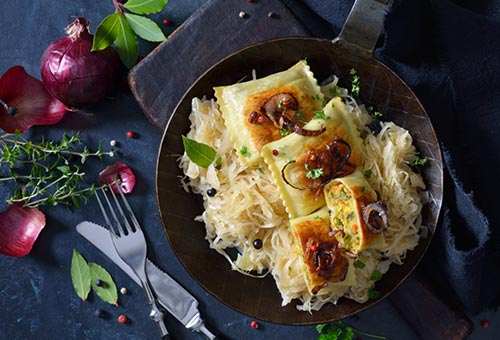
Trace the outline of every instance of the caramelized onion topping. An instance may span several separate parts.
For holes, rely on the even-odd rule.
[[[308,245],[308,250],[306,254],[306,260],[312,261],[313,266],[314,270],[318,273],[318,275],[328,280],[332,275],[335,269],[336,265],[335,261],[337,254],[338,248],[336,243],[330,242],[321,242],[316,244],[315,251],[311,250],[311,245]]]
[[[363,219],[366,224],[368,228],[371,232],[376,234],[380,233],[387,228],[389,224],[386,204],[382,201],[377,201],[368,204],[364,207],[362,213]]]

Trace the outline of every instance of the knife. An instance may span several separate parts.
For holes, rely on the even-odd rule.
[[[217,340],[215,335],[206,328],[198,310],[198,301],[178,283],[166,273],[157,267],[154,263],[147,259],[146,264],[146,271],[151,285],[157,296],[158,302],[172,315],[187,328],[193,331],[200,333],[205,339],[212,340]],[[129,266],[119,257],[113,245],[109,231],[105,228],[92,222],[84,221],[76,226],[77,232],[95,246],[109,258],[140,286],[139,279]]]

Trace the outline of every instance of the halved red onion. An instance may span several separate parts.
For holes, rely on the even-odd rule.
[[[37,208],[24,207],[15,204],[9,206],[6,210],[0,213],[0,254],[17,257],[26,255],[31,251],[32,247],[40,232],[44,227],[46,222],[45,215]]]
[[[119,191],[115,184],[119,183],[122,193],[130,193],[133,189],[135,185],[135,176],[131,169],[126,165],[120,162],[115,162],[115,163],[105,168],[99,175],[99,183],[103,184],[106,183],[110,185],[115,193],[119,193]]]
[[[55,124],[61,120],[65,114],[67,109],[64,104],[50,95],[45,88],[41,81],[29,75],[22,66],[14,66],[5,72],[0,79],[0,128],[9,133],[13,133],[17,130],[23,132],[34,125],[50,125]]]

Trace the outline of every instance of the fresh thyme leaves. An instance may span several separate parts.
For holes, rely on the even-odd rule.
[[[415,159],[408,161],[408,164],[411,166],[424,166],[430,160],[426,157],[424,158],[421,158],[417,156]]]
[[[373,106],[368,106],[366,108],[371,117],[375,119],[379,119],[380,120],[383,116],[384,115],[380,112],[376,110],[375,110]]]
[[[0,181],[11,182],[18,186],[7,200],[8,204],[19,203],[26,207],[37,207],[45,205],[53,206],[59,204],[78,207],[92,196],[96,189],[94,185],[85,188],[82,184],[85,172],[81,169],[88,158],[98,158],[102,160],[103,155],[114,156],[114,151],[103,152],[101,143],[95,151],[91,151],[86,147],[79,151],[81,143],[80,133],[68,135],[64,134],[59,142],[43,139],[39,142],[28,141],[19,131],[14,134],[5,134],[0,136]]]
[[[210,146],[203,143],[198,142],[194,140],[184,136],[182,136],[183,145],[187,156],[196,164],[201,167],[206,168],[216,160],[216,150]]]
[[[331,324],[320,324],[316,326],[316,329],[319,334],[318,340],[354,340],[357,334],[366,336],[377,339],[386,339],[386,337],[365,332],[353,327],[342,321],[338,321]]]
[[[316,179],[320,177],[324,174],[324,172],[322,168],[312,168],[305,164],[305,167],[307,171],[306,176],[307,178],[312,179]]]
[[[335,96],[339,96],[341,92],[340,88],[339,86],[335,86],[331,88],[330,87],[329,91],[331,95]]]
[[[352,67],[349,73],[353,76],[353,77],[351,85],[351,91],[354,95],[358,96],[360,91],[360,78],[357,74],[357,71],[353,68]]]

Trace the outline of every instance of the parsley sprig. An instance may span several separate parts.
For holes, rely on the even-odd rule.
[[[95,185],[87,186],[82,185],[85,173],[82,168],[87,159],[92,157],[102,159],[103,155],[113,156],[114,151],[104,152],[100,143],[96,151],[92,151],[85,147],[78,147],[81,142],[80,133],[68,135],[64,134],[59,142],[43,139],[39,142],[33,142],[26,139],[19,131],[14,134],[5,134],[0,136],[0,182],[11,182],[16,186],[11,197],[7,198],[8,204],[19,203],[27,207],[37,207],[45,205],[53,206],[59,204],[70,206],[80,207],[82,201],[86,202],[96,189]]]
[[[323,176],[324,172],[323,168],[312,168],[306,164],[305,163],[306,173],[306,178],[312,179],[316,179],[322,176]]]
[[[365,332],[351,326],[342,321],[338,321],[330,324],[320,324],[316,326],[319,336],[317,340],[354,340],[356,335],[357,334],[366,336],[377,339],[387,339],[386,337]]]
[[[353,76],[353,77],[351,85],[351,91],[353,95],[359,96],[360,88],[360,78],[357,74],[357,71],[353,68],[352,67],[349,73]]]

